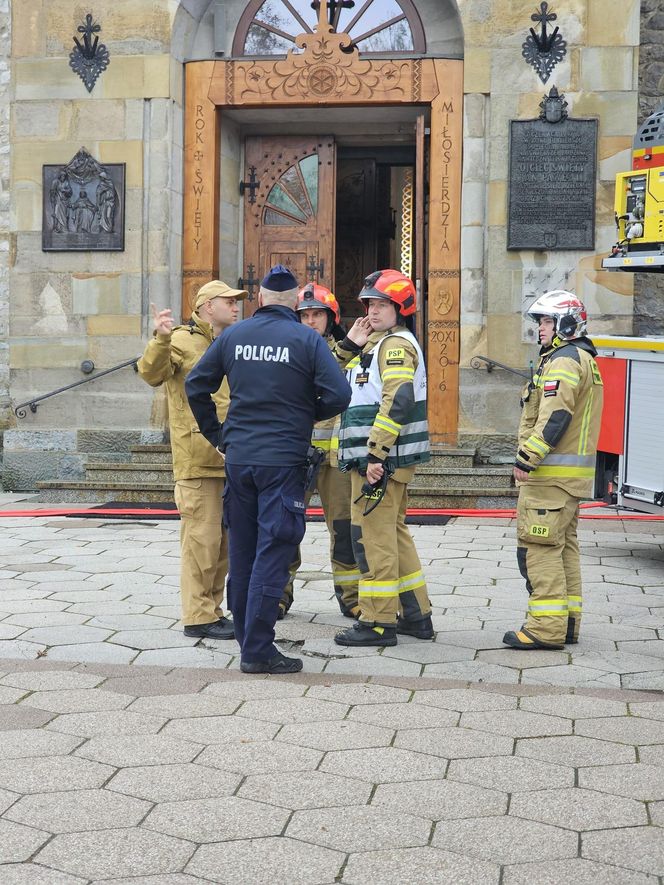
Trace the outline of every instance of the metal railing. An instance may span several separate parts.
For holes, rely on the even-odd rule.
[[[14,411],[15,416],[21,419],[26,417],[28,407],[31,413],[36,413],[39,403],[46,399],[80,386],[86,384],[131,365],[136,373],[137,370],[137,363],[140,357],[135,357],[110,368],[71,384],[54,390],[42,395],[33,398],[15,406]]]
[[[532,362],[529,370],[522,370],[513,368],[493,359],[481,355],[477,355],[472,358],[470,362],[471,367],[477,369],[486,368],[487,372],[491,373],[495,367],[528,380],[532,380],[533,374],[533,367]]]

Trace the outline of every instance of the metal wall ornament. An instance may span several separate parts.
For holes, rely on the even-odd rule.
[[[89,93],[91,93],[99,76],[108,66],[110,62],[110,56],[106,45],[99,42],[99,36],[92,36],[100,33],[101,27],[98,23],[94,22],[92,14],[88,13],[85,18],[85,23],[78,26],[77,31],[83,35],[82,43],[75,35],[73,38],[75,45],[71,51],[69,58],[69,64],[72,70],[80,77]]]
[[[525,60],[534,68],[542,83],[546,83],[555,67],[566,55],[567,45],[557,26],[551,32],[547,32],[547,24],[557,20],[557,14],[550,12],[548,2],[542,2],[538,11],[531,15],[531,21],[541,24],[539,34],[531,26],[529,35],[522,45],[522,54]]]
[[[83,146],[67,165],[43,165],[42,251],[124,251],[125,201],[125,163],[100,164]]]

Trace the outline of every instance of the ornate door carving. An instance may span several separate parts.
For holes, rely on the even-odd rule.
[[[254,264],[259,280],[274,264],[281,263],[289,267],[302,285],[311,279],[333,289],[335,242],[335,190],[336,166],[335,145],[333,137],[273,136],[246,138],[246,181],[253,170],[256,180],[254,203],[245,192],[244,251],[244,265]],[[255,298],[247,305],[246,316],[257,307]]]

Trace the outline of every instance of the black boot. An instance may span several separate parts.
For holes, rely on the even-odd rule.
[[[431,615],[419,621],[410,621],[398,618],[396,630],[398,634],[405,635],[409,635],[424,640],[432,640],[435,634],[432,622]]]
[[[240,662],[240,669],[242,673],[265,673],[274,675],[295,673],[301,671],[303,667],[302,660],[297,658],[288,658],[279,652],[274,656],[266,661],[250,662]]]
[[[336,634],[334,640],[336,644],[347,646],[393,646],[397,645],[396,627],[375,628],[367,624],[360,622],[356,622],[353,626]]]
[[[232,622],[223,616],[216,622],[205,624],[188,625],[184,627],[184,634],[189,637],[194,637],[221,640],[229,640],[234,639],[234,628]]]

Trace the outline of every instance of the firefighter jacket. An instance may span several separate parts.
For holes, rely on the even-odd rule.
[[[325,339],[316,331],[299,323],[294,310],[283,305],[269,304],[257,310],[253,316],[230,327],[215,341],[187,378],[186,390],[192,410],[203,433],[210,442],[224,451],[229,464],[285,467],[305,464],[314,422],[335,416],[345,409],[350,399],[350,389],[333,356]],[[228,380],[231,400],[226,420],[220,425],[211,397],[225,376]]]
[[[155,387],[165,384],[167,395],[174,478],[178,480],[206,477],[223,477],[225,473],[223,460],[200,432],[187,400],[185,392],[185,379],[213,341],[212,328],[194,313],[188,324],[174,328],[169,335],[154,334],[137,366],[139,374],[150,386]],[[223,383],[215,392],[213,398],[218,415],[223,419],[230,403],[227,383]]]
[[[342,416],[339,438],[339,463],[342,468],[366,469],[369,460],[390,461],[394,469],[407,467],[430,460],[430,449],[426,409],[426,375],[423,354],[414,336],[404,326],[371,334],[361,354],[342,349],[348,342],[348,338],[334,349],[338,360],[345,363],[352,394],[350,406]]]
[[[603,384],[595,359],[596,351],[591,341],[585,337],[567,341],[554,340],[553,345],[542,352],[536,373],[522,393],[522,415],[520,423],[516,466],[528,472],[528,487],[539,485],[558,486],[570,495],[580,498],[592,496],[596,453],[603,403]]]

